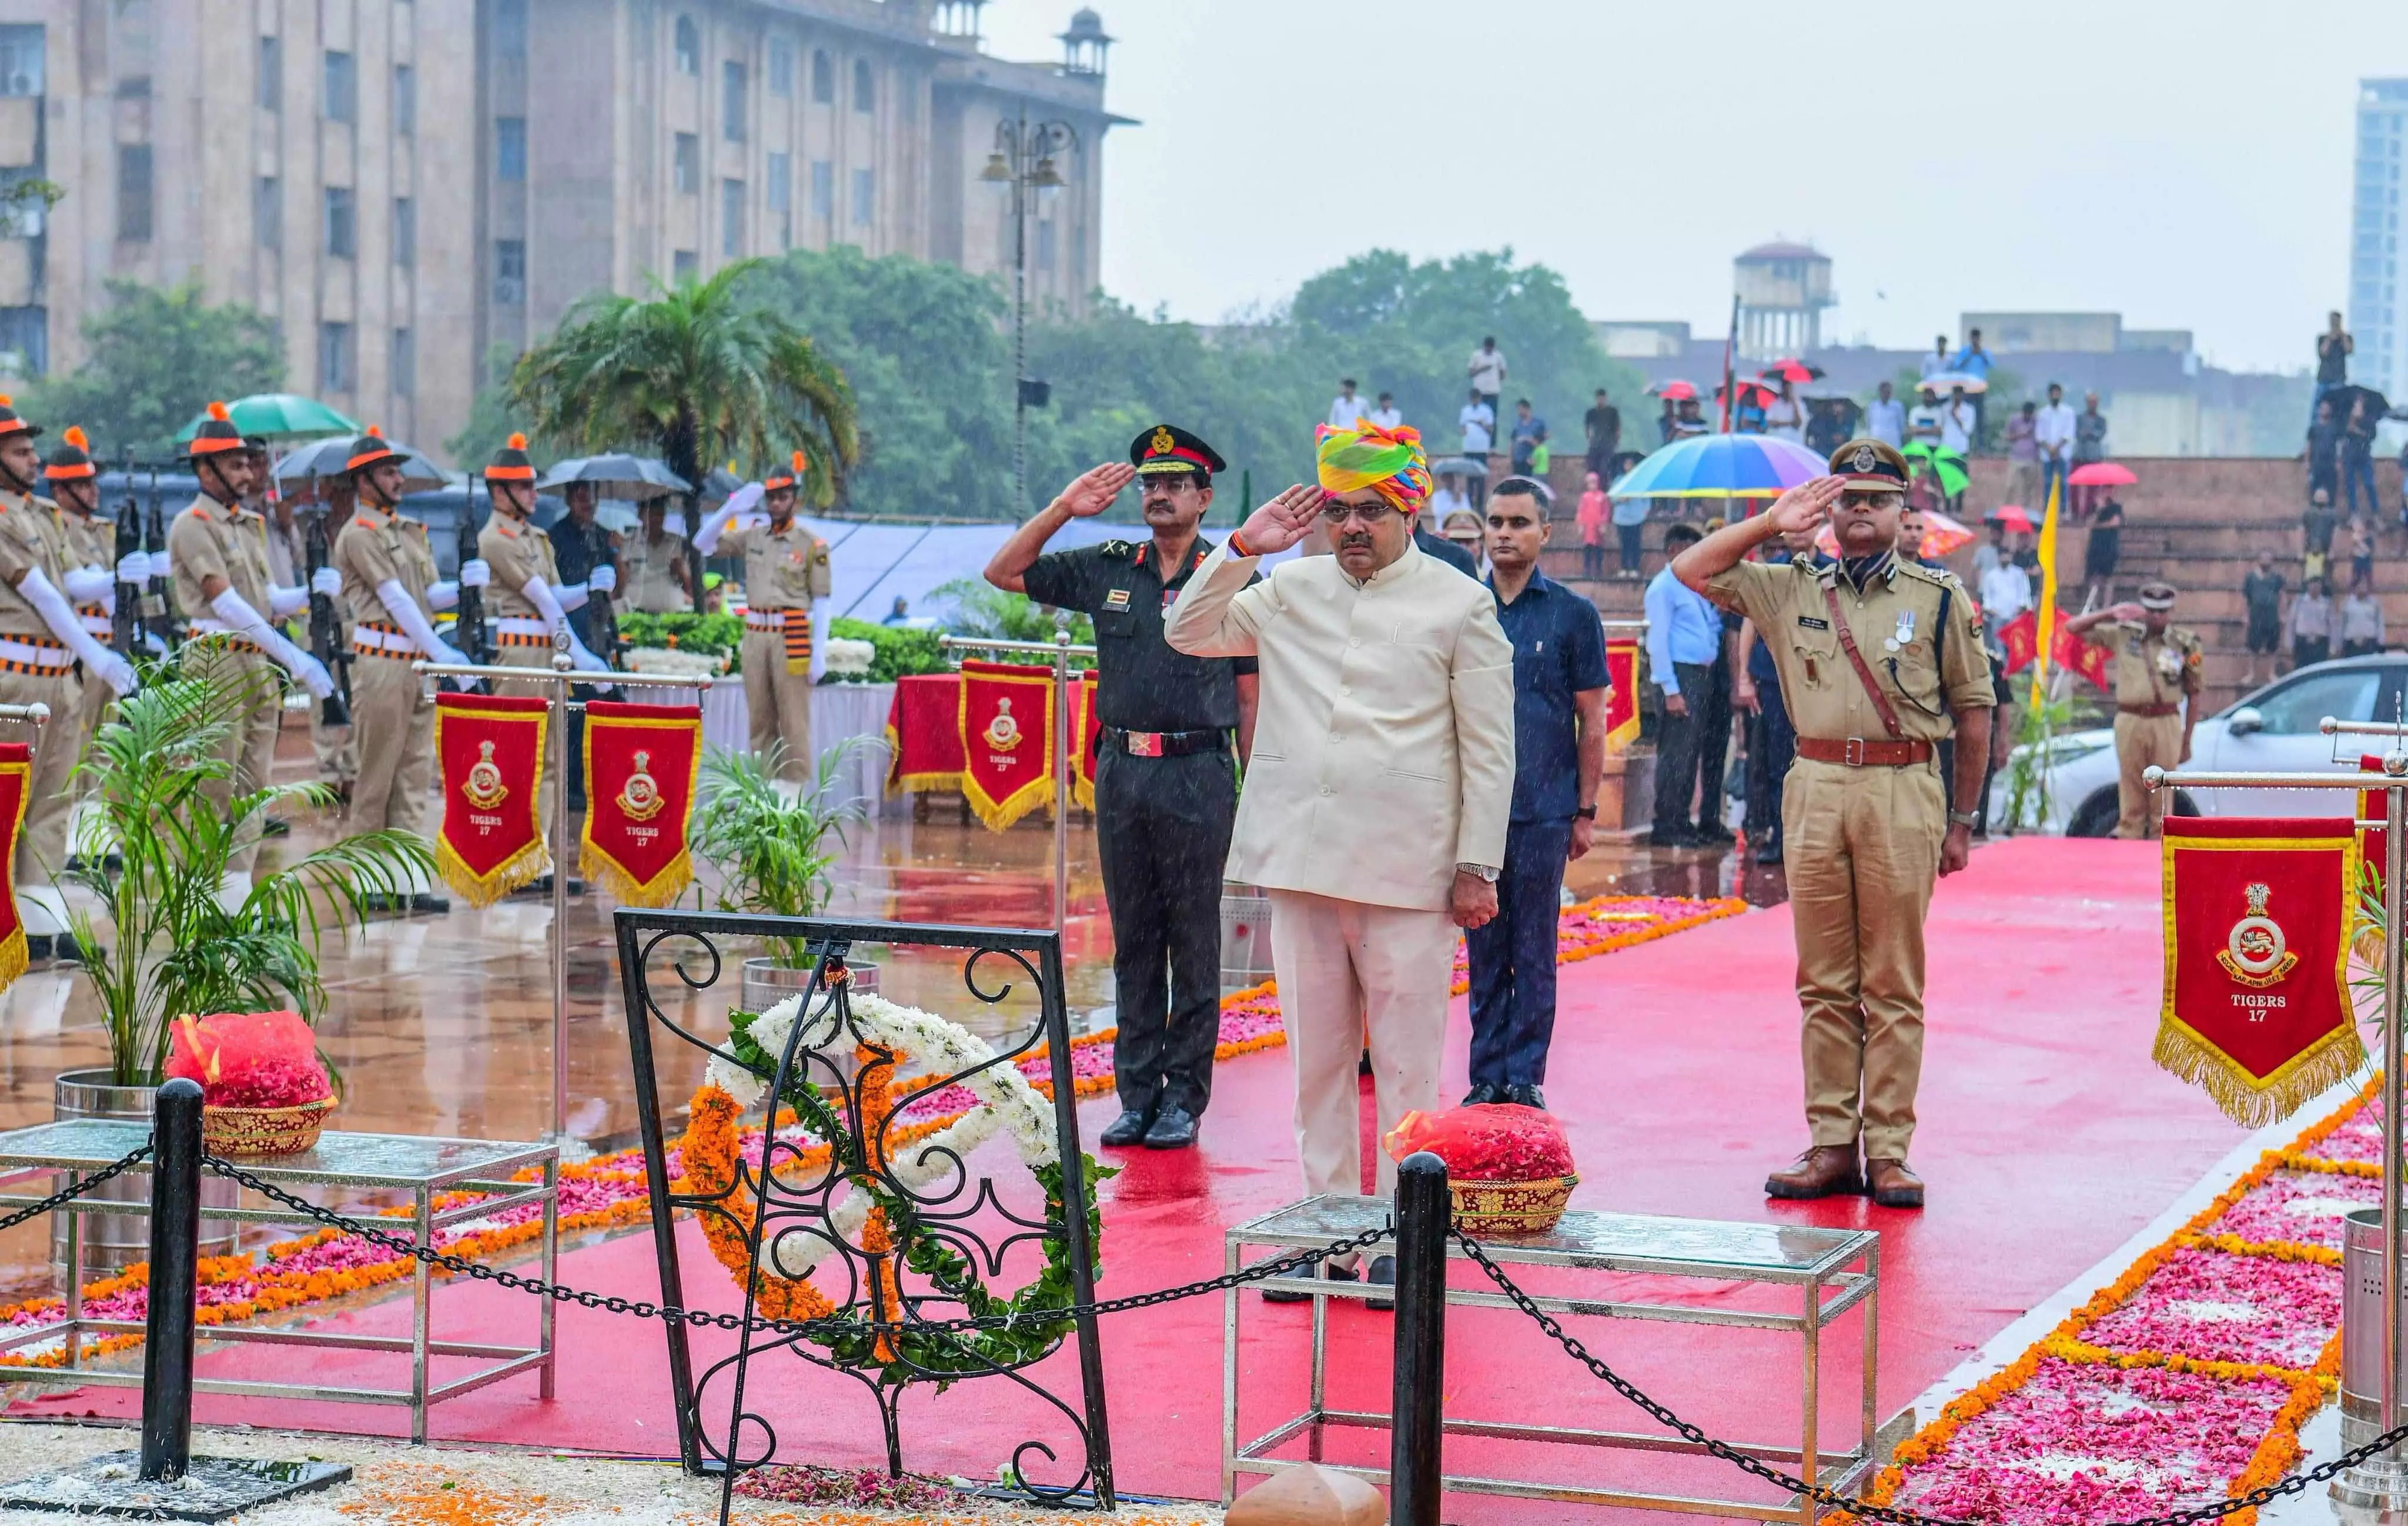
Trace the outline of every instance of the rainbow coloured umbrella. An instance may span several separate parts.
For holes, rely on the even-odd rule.
[[[1675,441],[1651,453],[1611,485],[1609,497],[1775,498],[1790,488],[1829,473],[1826,459],[1798,444],[1776,436],[1748,434],[1709,434]]]

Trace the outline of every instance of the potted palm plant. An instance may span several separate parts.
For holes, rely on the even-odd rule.
[[[122,700],[78,764],[72,778],[91,796],[63,882],[84,892],[69,915],[101,1007],[111,1056],[108,1067],[64,1072],[54,1080],[55,1116],[148,1119],[177,1016],[290,1006],[311,1020],[324,1007],[317,952],[324,937],[364,921],[367,904],[400,891],[432,867],[432,851],[423,840],[395,829],[351,834],[277,868],[258,871],[249,893],[236,903],[222,893],[236,850],[260,838],[272,806],[328,806],[337,797],[323,784],[257,784],[236,778],[222,746],[256,706],[281,704],[278,686],[172,659],[149,670],[140,692]],[[147,1252],[147,1229],[138,1219],[110,1216],[88,1223],[93,1264],[139,1260]],[[122,1177],[101,1191],[138,1201],[148,1184]]]
[[[847,827],[867,818],[860,801],[836,801],[839,772],[854,738],[821,752],[810,786],[781,786],[777,777],[784,751],[774,745],[765,756],[710,748],[701,764],[699,796],[691,831],[692,852],[718,871],[714,903],[718,910],[802,918],[823,911],[833,891],[832,873]],[[757,1012],[810,984],[810,960],[800,939],[769,938],[767,956],[746,960],[742,965],[739,1000],[744,1010]],[[876,966],[849,963],[858,990],[876,990]]]

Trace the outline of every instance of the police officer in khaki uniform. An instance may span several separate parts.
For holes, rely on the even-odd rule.
[[[355,441],[345,465],[357,503],[334,547],[332,563],[314,576],[315,591],[337,595],[351,628],[351,716],[362,764],[352,795],[351,826],[356,832],[393,828],[426,836],[423,823],[434,772],[434,706],[425,683],[410,665],[417,660],[464,665],[468,659],[436,634],[433,612],[457,605],[459,584],[440,580],[424,525],[397,512],[404,479],[399,456],[380,438],[371,435]],[[427,913],[449,912],[450,901],[421,885],[408,895],[408,910]],[[473,581],[480,570],[473,561],[462,573]]]
[[[79,427],[69,426],[45,465],[44,476],[63,514],[69,561],[67,578],[75,587],[71,596],[79,624],[105,647],[113,640],[117,581],[114,523],[98,516],[97,467],[89,452],[89,439]],[[106,683],[84,682],[81,709],[67,732],[78,758],[97,732],[115,695]]]
[[[688,543],[683,535],[666,528],[666,497],[647,500],[639,508],[640,526],[635,535],[625,537],[618,550],[624,585],[623,603],[630,609],[651,613],[682,612],[694,608],[687,561]]]
[[[798,783],[810,780],[817,764],[810,735],[812,602],[831,592],[829,547],[794,519],[798,486],[809,464],[806,453],[794,451],[790,469],[773,472],[761,483],[758,497],[739,489],[698,529],[695,543],[704,556],[734,554],[743,557],[747,610],[740,663],[750,717],[750,745],[767,763],[773,747],[781,748],[775,777]],[[757,500],[768,514],[767,525],[731,531],[729,522]]]
[[[1683,583],[1751,620],[1772,655],[1798,740],[1784,792],[1783,833],[1798,954],[1806,1111],[1813,1144],[1795,1166],[1770,1177],[1765,1190],[1773,1198],[1811,1198],[1866,1190],[1883,1206],[1922,1206],[1924,1185],[1907,1167],[1922,1056],[1925,917],[1936,877],[1966,867],[1995,700],[1977,608],[1954,576],[1899,558],[1895,549],[1909,476],[1904,459],[1885,442],[1858,438],[1833,453],[1830,475],[1788,491],[1769,512],[1727,526],[1680,553],[1672,568]],[[1751,549],[1789,533],[1813,533],[1828,516],[1841,545],[1840,563],[1743,561]],[[1955,779],[1940,778],[1935,743],[1956,734]]]
[[[242,504],[255,487],[255,468],[247,444],[232,424],[222,403],[214,402],[187,449],[201,492],[171,523],[166,540],[176,606],[186,614],[189,641],[205,644],[191,670],[217,677],[240,697],[246,710],[223,749],[234,775],[205,782],[201,792],[222,809],[236,792],[261,788],[272,780],[274,753],[282,716],[283,678],[288,674],[320,700],[335,692],[332,677],[315,659],[294,646],[275,624],[307,606],[307,587],[280,587],[273,581],[265,518]],[[260,841],[253,834],[228,857],[226,896],[246,896]]]
[[[2137,601],[2072,617],[2065,622],[2070,634],[2085,635],[2094,632],[2115,656],[2115,743],[2119,763],[2117,838],[2158,838],[2161,834],[2161,797],[2144,787],[2142,774],[2152,764],[2172,771],[2189,759],[2202,675],[2202,643],[2195,633],[2169,622],[2178,592],[2164,580],[2151,580],[2137,590]]]
[[[608,673],[609,667],[578,639],[566,618],[566,611],[582,606],[591,594],[587,585],[561,583],[551,538],[530,523],[536,505],[535,474],[523,435],[513,434],[485,472],[493,511],[479,537],[479,557],[465,570],[473,587],[482,575],[489,631],[503,666],[551,668],[553,652],[564,643],[576,669]],[[547,734],[538,810],[548,844],[553,821],[552,795],[555,785],[555,751]],[[493,686],[498,695],[552,697],[555,687],[539,679],[506,679]],[[550,891],[548,875],[525,887],[525,894]],[[555,860],[566,845],[552,844]]]

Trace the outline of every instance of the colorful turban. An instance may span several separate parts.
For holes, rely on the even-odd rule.
[[[1352,431],[1323,424],[1316,429],[1319,484],[1328,492],[1339,494],[1370,487],[1400,513],[1414,514],[1432,492],[1433,484],[1418,430],[1410,426],[1383,428],[1366,420]]]

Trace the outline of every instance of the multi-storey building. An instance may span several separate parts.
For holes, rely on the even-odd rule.
[[[2408,333],[2403,333],[2403,294],[2400,256],[2403,184],[2408,160],[2403,160],[2403,143],[2408,141],[2408,78],[2361,79],[2357,112],[2348,322],[2356,343],[2350,378],[2396,397],[2408,388]]]
[[[1067,184],[1028,199],[1027,260],[1031,305],[1080,307],[1097,279],[1099,225],[1105,33],[1092,10],[1071,17],[1058,64],[1010,64],[984,54],[975,0],[0,0],[0,180],[39,174],[64,185],[67,199],[0,239],[0,370],[24,375],[78,364],[79,320],[105,303],[107,278],[199,283],[208,299],[252,304],[280,325],[290,384],[430,449],[457,429],[490,366],[546,335],[577,299],[600,289],[633,294],[755,254],[841,246],[941,260],[1008,278],[1015,257],[1009,193],[982,179],[1002,121],[1063,122],[1071,139],[1053,167]]]

